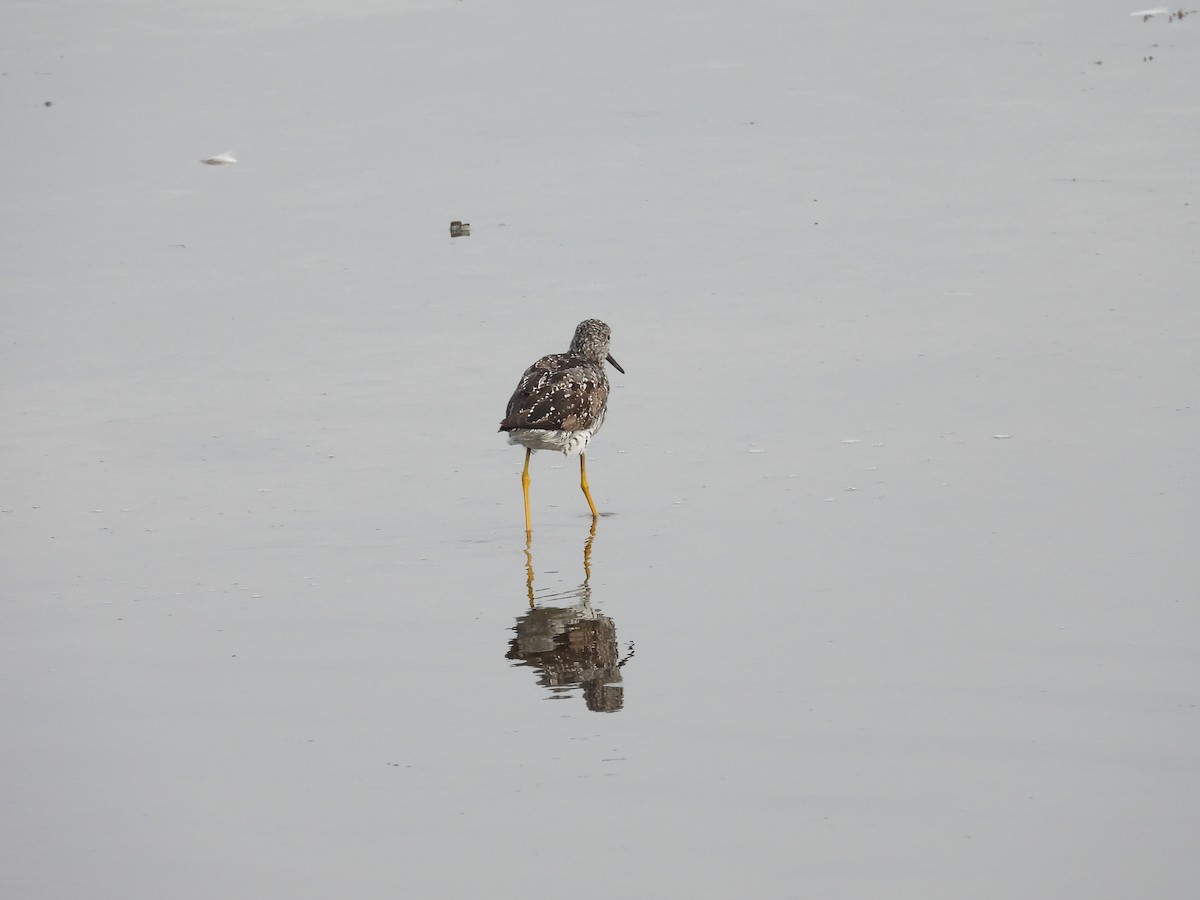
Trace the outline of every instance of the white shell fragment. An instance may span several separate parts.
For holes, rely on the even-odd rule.
[[[236,164],[237,160],[229,151],[218,155],[200,160],[204,164],[214,166]]]

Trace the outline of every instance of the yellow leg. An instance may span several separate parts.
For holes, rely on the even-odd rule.
[[[591,511],[593,519],[594,520],[598,517],[598,513],[590,493],[586,470],[586,465],[585,454],[580,453],[581,469],[581,487],[584,493]]]
[[[529,495],[530,476],[529,475],[529,464],[532,451],[527,448],[523,472],[521,479],[523,491],[525,516],[527,537],[531,535],[531,521]]]

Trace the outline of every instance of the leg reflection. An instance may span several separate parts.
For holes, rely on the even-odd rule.
[[[593,519],[590,529],[589,536],[585,543],[583,556],[584,580],[581,587],[586,587],[590,590],[589,584],[591,573],[591,553],[596,534],[596,519]]]
[[[535,608],[535,598],[533,584],[535,577],[533,565],[531,546],[532,541],[531,532],[527,532],[527,538],[525,548],[527,579],[527,593],[530,610]]]
[[[596,611],[591,604],[591,558],[597,527],[594,520],[583,548],[583,581],[572,589],[554,592],[543,590],[540,595],[534,589],[535,577],[531,537],[527,536],[525,548],[527,612],[517,619],[506,657],[536,671],[539,684],[548,689],[554,698],[561,699],[581,689],[588,709],[613,713],[623,707],[623,687],[620,669],[626,660],[620,660],[615,625],[612,619]]]

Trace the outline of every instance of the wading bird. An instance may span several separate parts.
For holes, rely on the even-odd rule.
[[[624,375],[624,370],[610,354],[611,328],[596,318],[579,323],[567,352],[544,356],[526,370],[510,400],[499,430],[507,433],[509,442],[526,447],[522,481],[527,535],[531,533],[529,493],[529,462],[533,450],[556,450],[568,456],[578,455],[580,459],[581,485],[594,521],[599,516],[588,486],[585,450],[592,436],[600,430],[606,416],[609,385],[604,366],[606,361]]]

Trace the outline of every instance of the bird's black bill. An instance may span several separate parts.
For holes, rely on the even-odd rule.
[[[607,362],[611,364],[616,370],[622,374],[625,374],[625,371],[621,365],[615,360],[611,354],[606,357]]]

